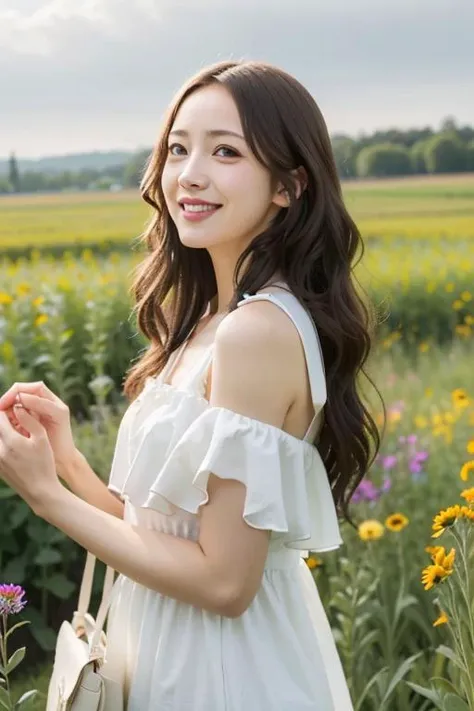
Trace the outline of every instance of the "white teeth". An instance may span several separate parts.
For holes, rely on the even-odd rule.
[[[188,204],[183,204],[184,210],[188,212],[200,212],[211,211],[216,209],[216,206],[212,205],[196,204],[198,205]]]

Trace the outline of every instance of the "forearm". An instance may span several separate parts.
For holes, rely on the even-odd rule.
[[[108,489],[106,485],[92,469],[84,456],[79,450],[76,450],[76,454],[74,458],[63,471],[59,472],[68,484],[74,494],[93,506],[118,518],[123,518],[124,508],[123,502]]]
[[[140,584],[164,595],[212,612],[225,615],[231,600],[222,590],[222,585],[211,563],[197,542],[133,525],[89,504],[61,485],[57,493],[47,501],[43,510],[38,510],[37,514],[59,529],[106,564]]]

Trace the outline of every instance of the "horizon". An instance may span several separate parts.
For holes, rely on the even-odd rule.
[[[118,147],[106,148],[93,148],[77,151],[69,151],[57,153],[51,153],[35,155],[23,155],[19,153],[14,149],[7,155],[0,155],[0,162],[7,162],[13,152],[17,161],[35,161],[59,158],[70,158],[81,155],[88,155],[114,153],[137,153],[144,150],[152,149],[152,145],[149,146],[139,146],[135,148]],[[447,114],[442,117],[435,123],[420,125],[409,125],[405,126],[393,125],[382,127],[376,127],[372,130],[360,130],[355,134],[339,131],[330,132],[331,139],[341,136],[345,136],[353,139],[358,140],[364,136],[370,136],[377,132],[383,133],[393,130],[403,132],[413,130],[422,130],[429,129],[435,132],[439,131],[443,122],[448,119],[453,120],[458,128],[467,126],[474,127],[474,122],[463,122],[451,114]]]

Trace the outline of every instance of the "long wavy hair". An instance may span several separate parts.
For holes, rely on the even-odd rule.
[[[149,345],[127,372],[123,393],[131,401],[139,394],[147,376],[159,374],[174,351],[187,339],[217,293],[215,274],[208,250],[183,246],[167,208],[160,182],[168,152],[168,137],[179,108],[188,96],[199,89],[216,83],[226,87],[235,101],[242,123],[245,139],[258,160],[267,168],[275,183],[281,182],[290,195],[290,207],[280,210],[269,228],[255,237],[240,256],[234,274],[234,295],[227,311],[232,312],[245,291],[252,293],[260,289],[278,272],[298,299],[310,313],[319,333],[325,366],[328,396],[317,446],[326,468],[338,514],[352,523],[348,508],[351,496],[372,463],[380,447],[380,437],[376,423],[359,395],[358,384],[360,374],[364,375],[382,399],[378,390],[363,368],[371,349],[375,325],[374,312],[352,273],[359,248],[361,259],[364,249],[359,231],[345,208],[330,140],[324,119],[312,96],[294,77],[271,65],[259,62],[224,61],[204,69],[186,83],[175,98],[169,110],[160,136],[148,161],[141,185],[142,198],[154,209],[150,223],[139,241],[146,244],[148,254],[135,270],[131,291],[135,299],[134,313],[140,330],[149,341]],[[301,167],[306,171],[307,185],[298,200],[291,172]]]

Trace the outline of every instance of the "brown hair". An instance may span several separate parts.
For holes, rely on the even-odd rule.
[[[375,318],[353,283],[353,261],[359,248],[364,251],[359,231],[345,208],[329,137],[323,116],[309,92],[291,75],[267,63],[226,61],[203,69],[182,88],[172,104],[159,139],[150,157],[141,186],[143,199],[154,208],[153,218],[140,241],[146,243],[149,253],[137,268],[132,286],[139,330],[150,340],[150,345],[128,372],[124,385],[124,393],[130,400],[138,395],[146,377],[160,373],[170,356],[187,338],[217,292],[214,270],[207,250],[183,247],[166,206],[161,186],[161,178],[168,152],[168,137],[181,104],[194,91],[214,83],[225,86],[232,96],[238,109],[247,143],[258,159],[290,193],[290,207],[280,210],[270,227],[254,238],[239,258],[234,275],[234,296],[229,306],[229,312],[235,309],[244,292],[256,293],[278,271],[295,295],[311,314],[320,336],[326,372],[328,398],[324,410],[324,422],[317,445],[326,467],[338,513],[349,520],[348,504],[352,494],[372,463],[380,447],[380,437],[377,426],[358,394],[357,383],[360,371],[381,395],[363,368],[369,355]],[[295,186],[289,172],[302,167],[307,173],[307,185],[300,198],[296,199]],[[248,259],[248,265],[242,274],[242,266]]]

